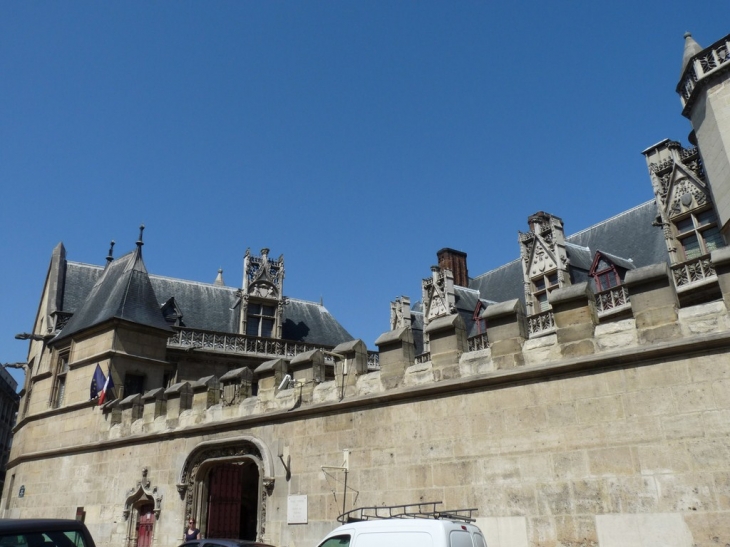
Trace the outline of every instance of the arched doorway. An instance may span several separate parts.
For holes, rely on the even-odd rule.
[[[185,521],[191,517],[197,520],[202,535],[210,537],[243,539],[265,541],[267,500],[273,489],[273,460],[266,446],[258,439],[249,436],[201,443],[187,457],[181,472],[178,490],[185,503]]]
[[[258,467],[252,459],[245,459],[239,462],[217,465],[211,469],[208,478],[207,512],[205,521],[207,537],[253,540],[257,538],[258,505],[259,493],[259,474]]]

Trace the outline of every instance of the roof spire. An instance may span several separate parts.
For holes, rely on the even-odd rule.
[[[113,249],[115,244],[115,240],[111,240],[109,249],[108,254],[106,258],[107,262],[107,264],[111,263],[114,260],[113,255]]]
[[[140,227],[139,239],[136,243],[137,247],[141,249],[141,248],[144,244],[143,239],[143,232],[145,228],[144,224],[141,224]]]
[[[225,286],[225,284],[223,278],[223,272],[222,268],[219,268],[217,277],[215,278],[214,285],[217,286]]]
[[[690,32],[685,32],[684,36],[685,42],[684,51],[682,61],[682,74],[683,74],[691,58],[701,52],[703,48],[693,39]]]

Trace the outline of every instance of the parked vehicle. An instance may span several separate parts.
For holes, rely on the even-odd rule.
[[[75,520],[53,519],[2,519],[0,523],[0,547],[95,547],[95,544],[87,528],[82,522]]]
[[[423,504],[361,508],[348,512],[338,519],[345,523],[331,532],[319,543],[318,547],[487,547],[483,533],[474,523],[472,516],[475,509],[448,511],[439,511],[434,508],[441,502],[430,502]]]
[[[275,547],[270,545],[253,541],[233,539],[226,539],[207,538],[207,539],[194,540],[186,541],[178,547]]]

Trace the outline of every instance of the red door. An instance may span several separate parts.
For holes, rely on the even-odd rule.
[[[229,538],[236,539],[240,538],[242,492],[241,488],[242,466],[238,465],[222,465],[213,469],[210,474],[207,529],[206,538]]]
[[[152,544],[153,533],[155,518],[152,504],[148,504],[140,508],[138,512],[137,535],[136,547],[150,547]]]

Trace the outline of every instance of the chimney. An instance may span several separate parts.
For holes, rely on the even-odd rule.
[[[442,269],[448,269],[452,272],[455,285],[466,287],[468,286],[467,253],[449,248],[443,248],[437,252],[438,266]]]

